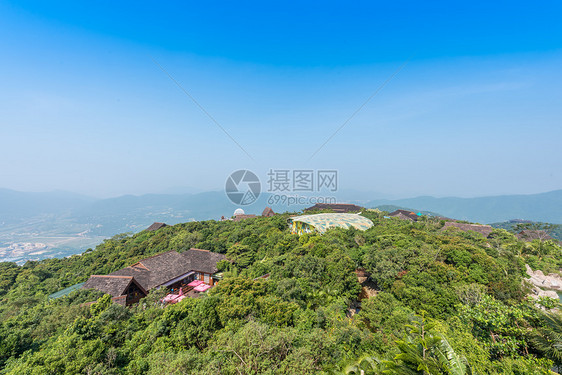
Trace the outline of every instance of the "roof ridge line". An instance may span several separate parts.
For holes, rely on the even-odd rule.
[[[132,279],[133,277],[133,276],[115,275],[93,275],[89,276],[92,277],[115,278],[127,278]]]
[[[141,262],[143,261],[140,261],[130,266],[124,268],[141,268],[146,270],[149,271],[151,270]]]

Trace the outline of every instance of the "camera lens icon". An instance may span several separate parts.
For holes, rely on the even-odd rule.
[[[229,199],[236,205],[249,205],[255,202],[258,198],[261,192],[261,184],[259,179],[256,174],[248,170],[238,170],[234,172],[227,178],[225,186],[225,191]]]

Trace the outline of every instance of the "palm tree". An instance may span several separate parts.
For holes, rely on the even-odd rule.
[[[530,340],[533,345],[533,347],[545,356],[553,361],[558,371],[562,366],[562,317],[559,313],[553,312],[546,312],[541,315],[541,321],[543,322],[543,326],[534,331],[531,335]]]
[[[386,368],[382,374],[403,375],[421,375],[446,374],[463,375],[471,373],[464,357],[458,355],[454,350],[444,335],[436,333],[433,329],[433,325],[427,322],[423,317],[415,316],[412,320],[412,324],[406,326],[411,329],[409,333],[403,340],[396,341],[400,353],[395,356],[392,361],[384,361]]]
[[[374,357],[365,356],[348,365],[342,370],[335,372],[339,375],[380,375],[384,374],[393,375],[435,375],[439,374],[468,375],[472,373],[465,358],[456,353],[445,336],[436,332],[432,323],[426,321],[422,316],[414,316],[410,324],[405,327],[411,329],[404,339],[395,341],[400,352],[392,360],[380,361]]]

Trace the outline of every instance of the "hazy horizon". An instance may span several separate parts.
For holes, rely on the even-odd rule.
[[[139,3],[98,3],[93,7],[67,1],[49,5],[38,1],[0,2],[0,45],[3,51],[0,103],[3,146],[0,150],[0,186],[19,191],[63,190],[100,198],[163,192],[174,187],[193,186],[200,191],[221,190],[230,172],[248,168],[263,177],[269,169],[338,169],[341,189],[375,192],[397,198],[430,195],[468,197],[538,193],[562,189],[560,165],[562,63],[560,2],[544,2],[540,7],[514,3],[477,3],[441,6],[414,2],[402,4],[369,4],[276,5],[256,3],[222,4],[161,4],[157,7]],[[169,78],[168,73],[219,123],[219,127]],[[370,101],[366,100],[393,77]]]
[[[374,200],[398,200],[412,198],[428,197],[437,198],[480,198],[504,196],[521,196],[543,194],[561,190],[562,189],[558,189],[521,194],[501,194],[481,195],[473,196],[424,194],[416,195],[395,195],[365,190],[349,189],[340,189],[332,195],[338,196],[343,194],[347,198],[338,200],[342,202]],[[88,198],[99,200],[117,198],[128,196],[161,195],[193,195],[216,192],[225,194],[225,199],[227,198],[223,187],[219,187],[203,190],[187,187],[184,189],[177,187],[166,189],[159,191],[151,191],[136,193],[126,193],[114,195],[103,196],[99,196],[61,189],[43,190],[18,190],[4,187],[0,187],[0,191],[4,189],[22,193],[54,193],[58,192],[63,193],[74,194]],[[352,197],[356,193],[362,197]],[[290,195],[300,195],[297,193],[291,193]],[[314,192],[307,195],[315,196]],[[264,190],[264,194],[269,193]]]

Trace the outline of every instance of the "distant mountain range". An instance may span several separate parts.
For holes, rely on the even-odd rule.
[[[0,188],[0,260],[13,260],[21,262],[27,259],[39,259],[49,256],[64,256],[79,252],[106,238],[119,233],[140,231],[156,221],[172,224],[197,220],[220,220],[221,216],[230,217],[238,206],[234,205],[222,191],[187,194],[149,194],[137,196],[129,195],[107,199],[98,199],[61,191],[42,193],[21,192]],[[351,191],[341,192],[335,196],[341,202],[358,204],[368,208],[378,207],[386,211],[402,208],[464,220],[483,223],[496,223],[518,218],[541,222],[562,223],[562,189],[546,193],[529,195],[513,195],[475,198],[445,198],[423,197],[396,200],[382,199],[367,201],[365,197],[366,193],[355,194]],[[285,201],[272,204],[272,194],[261,194],[257,202],[243,208],[246,213],[259,215],[266,206],[271,206],[275,212],[297,212],[313,204],[287,205]],[[29,252],[39,254],[32,258],[17,249],[29,247],[47,249]],[[30,243],[34,246],[16,245]]]
[[[97,199],[61,191],[42,193],[21,192],[0,188],[0,240],[3,232],[17,232],[24,229],[26,233],[43,233],[47,227],[52,234],[58,230],[66,235],[79,232],[87,231],[89,235],[100,236],[111,236],[118,233],[139,231],[156,221],[172,224],[197,220],[219,219],[223,216],[230,217],[238,206],[232,203],[223,191],[216,191],[192,194],[149,194],[137,196],[129,195],[106,199]],[[263,193],[252,206],[243,207],[247,214],[260,214],[266,206],[272,206],[274,210],[284,212],[289,209],[297,211],[307,206],[301,205],[288,207],[280,204],[268,204],[269,195]]]
[[[238,206],[229,201],[224,192],[216,191],[192,194],[149,194],[137,196],[129,195],[106,199],[97,199],[72,193],[60,191],[41,193],[20,192],[6,189],[0,189],[0,222],[12,223],[44,215],[52,217],[63,216],[67,219],[82,224],[96,224],[99,229],[99,234],[110,235],[125,230],[148,225],[155,221],[166,221],[177,222],[193,220],[220,219],[221,216],[230,216]],[[516,218],[555,223],[562,223],[562,189],[550,192],[528,195],[511,195],[469,198],[448,197],[444,198],[437,198],[426,196],[396,200],[382,199],[366,201],[347,199],[342,201],[356,203],[368,208],[381,207],[401,207],[419,211],[431,212],[457,219],[485,223],[500,222]],[[260,214],[265,206],[272,206],[277,212],[298,211],[308,205],[268,204],[269,195],[263,193],[255,204],[243,207],[246,213]]]
[[[43,192],[22,192],[0,188],[0,221],[18,219],[36,216],[44,214],[56,214],[65,212],[75,208],[85,206],[96,201],[97,199],[77,194],[63,191]]]
[[[488,223],[501,222],[516,218],[529,220],[562,224],[562,189],[545,193],[526,195],[510,195],[470,198],[459,198],[455,197],[437,198],[426,196],[414,198],[394,200],[373,200],[366,203],[365,207],[374,207],[384,205],[391,205],[411,208],[417,210],[432,211],[448,217],[475,222]]]

